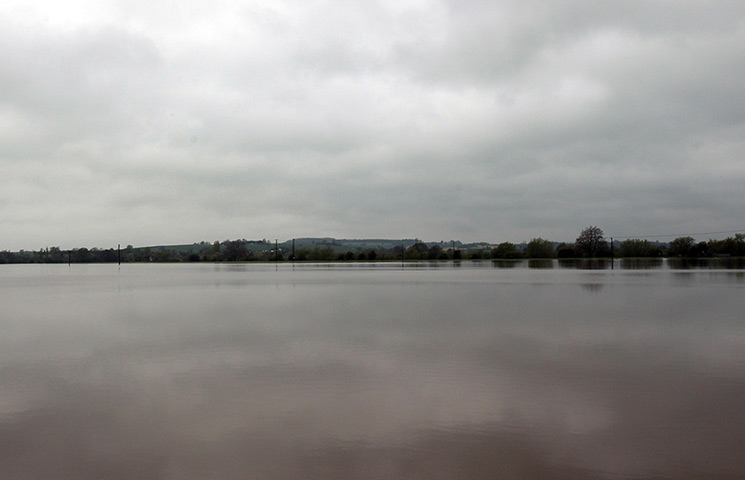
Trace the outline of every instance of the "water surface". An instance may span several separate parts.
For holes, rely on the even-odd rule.
[[[553,261],[540,263],[516,262],[377,264],[0,265],[0,479],[198,479],[289,478],[436,479],[478,478],[615,479],[745,479],[745,325],[743,319],[745,272],[740,265],[724,262],[687,265],[666,262],[574,265]]]

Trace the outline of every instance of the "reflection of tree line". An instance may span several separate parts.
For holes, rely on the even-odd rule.
[[[629,238],[619,243],[606,241],[603,231],[599,227],[591,226],[584,229],[573,243],[557,243],[538,237],[521,246],[506,241],[491,247],[484,243],[475,248],[456,248],[454,241],[452,248],[442,248],[442,242],[429,244],[416,240],[411,246],[399,245],[388,248],[357,248],[344,251],[342,242],[307,248],[290,248],[287,244],[280,246],[267,241],[230,240],[211,243],[206,242],[177,248],[159,247],[134,248],[130,244],[124,249],[93,249],[81,248],[63,251],[58,246],[37,251],[0,252],[0,263],[66,263],[157,262],[186,262],[321,261],[462,260],[478,260],[487,259],[502,260],[579,259],[585,262],[559,265],[575,268],[606,268],[603,258],[623,258],[629,268],[633,259],[647,259],[638,263],[637,268],[656,268],[648,259],[668,257],[683,259],[718,257],[745,257],[745,234],[740,233],[728,238],[696,243],[692,237],[678,237],[667,244],[653,243],[643,239]],[[553,263],[532,262],[530,268],[553,268]],[[515,263],[506,262],[500,266],[508,268]]]

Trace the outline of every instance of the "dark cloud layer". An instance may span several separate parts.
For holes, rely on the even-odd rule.
[[[275,2],[268,6],[214,2],[207,7],[186,2],[67,4],[36,2],[5,2],[0,22],[0,221],[3,225],[0,249],[164,243],[231,238],[288,238],[296,236],[460,238],[464,240],[519,241],[539,236],[571,241],[586,224],[597,224],[615,236],[739,230],[740,223],[745,95],[740,80],[745,72],[745,7],[735,2],[625,2],[601,6],[594,2],[378,2],[366,4]]]

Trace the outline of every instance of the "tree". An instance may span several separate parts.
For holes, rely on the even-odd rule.
[[[205,261],[219,261],[223,260],[223,254],[221,251],[221,245],[220,241],[215,241],[210,247],[202,249],[200,253],[202,257]]]
[[[152,260],[151,255],[151,249],[150,247],[146,247],[136,251],[134,258],[134,261],[141,262],[147,262]]]
[[[575,246],[572,244],[566,245],[568,244],[561,244],[557,249],[557,257],[560,259],[564,259],[575,258],[576,256]]]
[[[634,239],[626,239],[620,245],[620,256],[625,257],[647,257],[652,256],[652,246],[648,240]]]
[[[690,251],[693,246],[695,242],[695,239],[689,236],[684,237],[679,237],[671,241],[668,246],[668,256],[679,257],[685,257],[689,256]]]
[[[550,241],[540,238],[534,238],[528,243],[526,253],[527,258],[554,258],[556,254],[553,245]]]
[[[130,262],[134,261],[135,257],[134,252],[134,247],[130,244],[129,243],[126,247],[122,256],[122,261],[125,262]]]
[[[708,247],[708,243],[702,241],[697,244],[695,244],[690,248],[688,256],[692,257],[709,257]]]
[[[427,245],[421,242],[417,242],[405,250],[405,257],[412,259],[418,259],[427,258],[423,255],[428,251]]]
[[[93,261],[93,255],[88,248],[83,247],[83,248],[78,249],[73,252],[73,258],[72,258],[75,263],[87,263]]]
[[[604,238],[604,233],[598,226],[589,226],[581,232],[575,243],[576,248],[579,253],[590,257],[594,257],[608,248],[607,243]]]
[[[60,263],[64,261],[65,260],[65,256],[64,254],[59,247],[51,247],[49,250],[50,261],[54,263]]]
[[[521,252],[517,250],[514,244],[508,242],[504,242],[497,245],[491,252],[491,258],[498,259],[514,259],[521,258],[522,256]]]
[[[425,252],[428,251],[428,247],[425,243],[421,242],[417,242],[410,247],[410,248],[414,249],[418,253],[420,254]]]
[[[722,240],[718,240],[710,239],[708,242],[708,252],[711,254],[720,255],[741,256],[745,256],[745,234],[738,233],[733,237],[728,237]]]
[[[728,237],[727,240],[729,244],[729,253],[733,256],[745,256],[745,234],[741,233],[737,233],[734,237]]]
[[[109,263],[116,262],[118,258],[117,252],[112,248],[99,252],[97,257],[97,261]]]
[[[225,250],[224,257],[227,261],[244,261],[248,255],[248,251],[246,247],[244,242],[240,240],[236,240],[227,242]]]
[[[176,262],[180,261],[178,257],[174,251],[170,249],[162,249],[157,251],[153,255],[153,261],[158,262]]]
[[[315,248],[308,253],[306,259],[313,261],[329,261],[335,259],[333,247],[323,247],[325,248],[313,247]]]

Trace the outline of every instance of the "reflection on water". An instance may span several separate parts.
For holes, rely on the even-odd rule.
[[[559,259],[557,262],[561,268],[579,269],[588,270],[605,269],[607,268],[611,269],[615,267],[618,262],[607,259]]]
[[[0,445],[0,479],[142,479],[347,478],[733,479],[745,477],[745,334],[742,271],[724,268],[674,269],[666,262],[653,269],[609,269],[532,268],[527,260],[507,268],[496,263],[463,261],[457,267],[449,263],[396,264],[146,265],[0,266]]]
[[[523,265],[523,261],[519,260],[492,260],[492,266],[498,268],[515,268]]]
[[[602,283],[583,283],[581,285],[584,290],[590,293],[598,293],[603,289],[605,285]]]
[[[651,258],[624,258],[617,261],[617,262],[621,268],[628,269],[656,269],[663,268],[665,260],[658,258],[659,259]]]
[[[697,259],[677,258],[666,259],[668,267],[674,269],[745,269],[745,258],[707,258]]]
[[[527,261],[527,263],[529,268],[538,269],[550,269],[554,268],[554,261],[549,259],[531,259]]]

